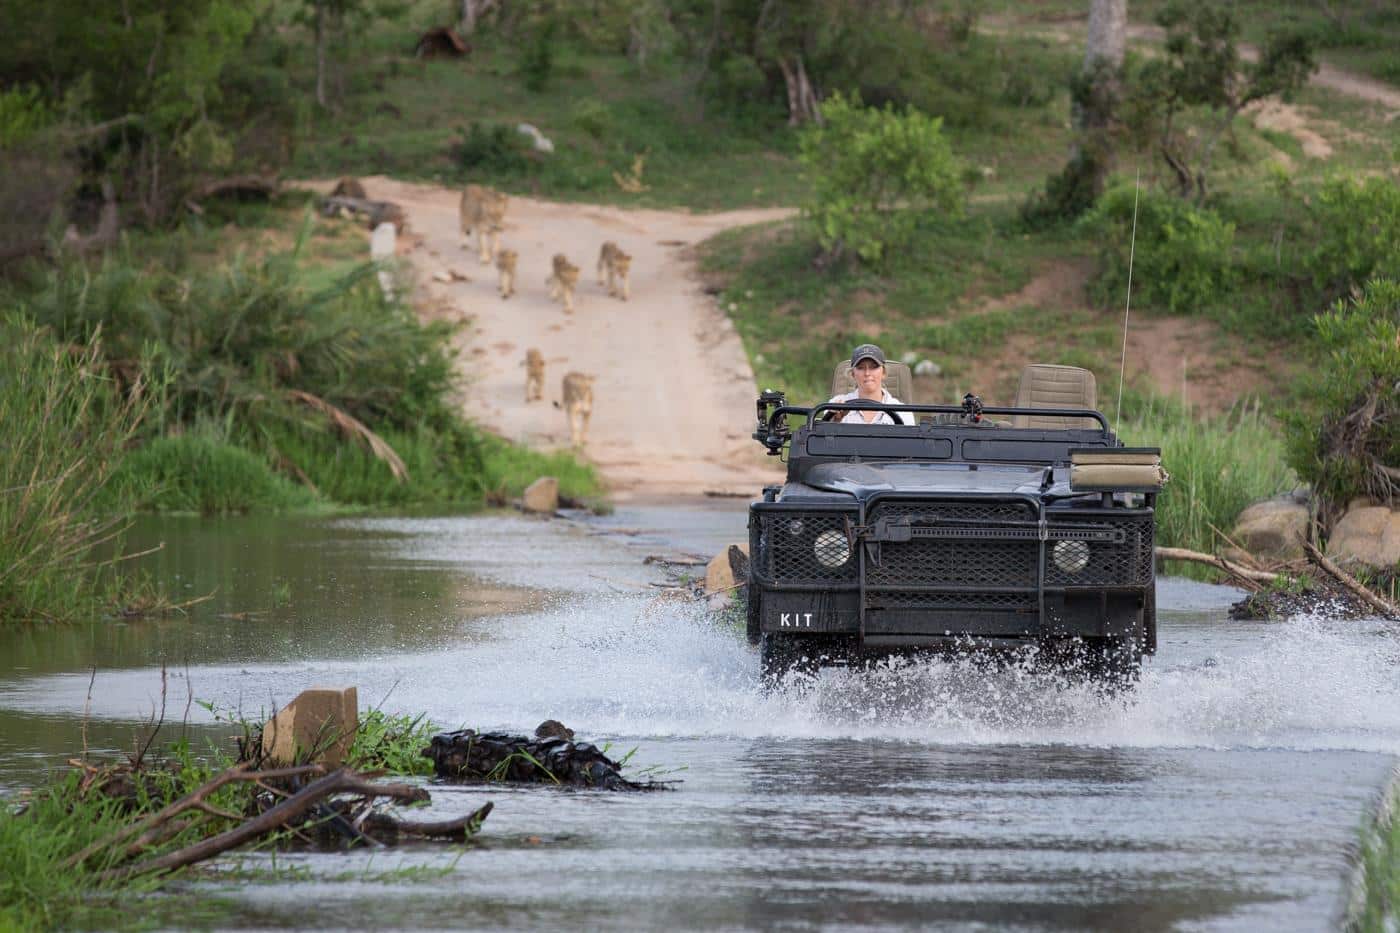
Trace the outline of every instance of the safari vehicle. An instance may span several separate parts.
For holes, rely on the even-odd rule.
[[[758,400],[758,428],[754,434],[772,456],[787,454],[786,483],[768,487],[750,509],[749,641],[759,644],[763,674],[770,682],[794,668],[906,649],[993,649],[1040,645],[1050,657],[1077,656],[1090,673],[1122,680],[1136,677],[1143,656],[1156,650],[1154,508],[1164,479],[1158,448],[1124,448],[1095,407],[1094,375],[1074,367],[1034,364],[1026,368],[1013,407],[985,407],[970,394],[961,405],[880,404],[862,401],[791,407],[780,392],[765,391]],[[845,411],[862,408],[899,411],[905,424],[840,424]],[[906,400],[913,385],[907,365],[889,362],[886,383],[893,395]],[[838,367],[832,395],[849,388],[849,362]]]

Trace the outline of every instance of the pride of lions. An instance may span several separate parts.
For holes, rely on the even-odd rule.
[[[516,293],[518,252],[500,245],[509,198],[506,194],[471,183],[463,190],[459,204],[459,221],[462,249],[470,250],[472,233],[476,234],[476,248],[481,265],[495,264],[498,274],[497,289],[502,299],[508,299]],[[584,445],[592,411],[594,376],[571,370],[562,379],[562,402],[554,405],[565,410],[569,423],[571,442],[576,448]],[[608,241],[600,249],[596,268],[598,285],[604,286],[608,295],[627,302],[630,297],[629,277],[632,257],[623,251],[616,242]],[[550,273],[545,281],[550,300],[562,303],[565,314],[573,314],[580,269],[561,252],[552,257]],[[542,400],[546,361],[538,348],[529,348],[523,364],[526,369],[525,398],[527,403]]]

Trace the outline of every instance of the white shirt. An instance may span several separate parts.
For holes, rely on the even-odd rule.
[[[853,410],[844,413],[840,423],[859,423],[895,425],[902,422],[894,420],[888,412],[881,412],[870,422],[865,421],[864,412]],[[850,392],[835,396],[828,401],[833,403],[847,402],[859,399],[859,393],[857,389]],[[882,388],[883,395],[881,402],[886,405],[895,404],[900,404],[900,400],[891,395],[888,391]],[[907,412],[904,417],[908,417]]]

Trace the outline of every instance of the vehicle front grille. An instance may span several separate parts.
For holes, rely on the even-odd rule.
[[[917,529],[921,526],[949,531],[955,529],[983,529],[993,533],[998,527],[1021,526],[1028,536],[1020,539],[985,539],[915,535],[909,542],[881,542],[878,562],[866,561],[866,585],[877,587],[924,586],[1033,589],[1037,586],[1039,554],[1038,541],[1033,532],[1037,518],[1034,508],[1026,502],[934,502],[877,504],[867,521],[870,525],[882,519],[907,520]]]
[[[1006,612],[1033,611],[1037,609],[1037,594],[1034,590],[1027,592],[997,593],[884,591],[866,592],[866,608],[871,609],[950,611],[987,611]]]

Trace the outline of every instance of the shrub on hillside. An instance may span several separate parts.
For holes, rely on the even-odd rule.
[[[1315,246],[1306,259],[1306,268],[1314,284],[1329,301],[1352,291],[1374,276],[1400,278],[1400,184],[1382,177],[1372,177],[1364,180],[1348,177],[1330,179],[1310,204],[1310,212],[1315,223]]]
[[[1138,194],[1135,247],[1133,229],[1135,191],[1132,187],[1120,186],[1111,189],[1081,223],[1102,241],[1101,266],[1092,291],[1104,303],[1122,302],[1126,293],[1130,258],[1135,296],[1141,303],[1174,313],[1189,314],[1214,305],[1235,286],[1237,277],[1231,258],[1235,228],[1212,211],[1145,188]]]
[[[461,168],[471,173],[498,173],[509,174],[526,172],[532,164],[529,154],[531,145],[526,136],[510,126],[498,123],[485,125],[474,121],[450,147],[451,159]]]
[[[1319,365],[1307,368],[1297,389],[1295,404],[1287,420],[1289,461],[1324,501],[1338,507],[1355,497],[1368,495],[1385,502],[1400,503],[1400,279],[1377,279],[1368,284],[1359,299],[1341,300],[1315,319]]]
[[[909,108],[899,111],[888,105],[881,109],[863,107],[859,99],[835,95],[822,105],[825,125],[810,125],[801,138],[800,158],[813,185],[812,195],[803,212],[815,227],[821,245],[831,256],[851,252],[868,262],[877,262],[909,241],[921,211],[933,210],[956,215],[962,212],[963,190],[960,167],[942,131],[942,121]]]

